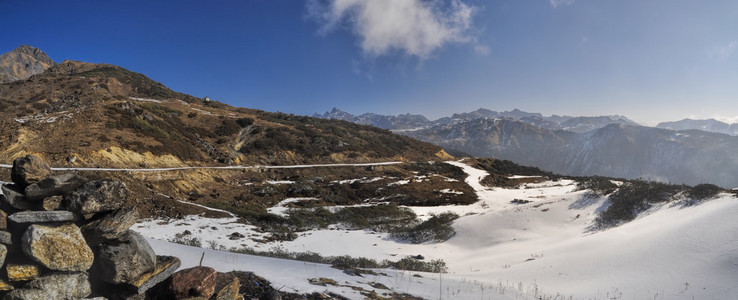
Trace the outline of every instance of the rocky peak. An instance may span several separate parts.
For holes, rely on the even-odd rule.
[[[6,83],[25,79],[33,75],[38,74],[57,64],[52,60],[41,50],[27,45],[22,45],[17,48],[7,53],[0,55],[0,83]]]

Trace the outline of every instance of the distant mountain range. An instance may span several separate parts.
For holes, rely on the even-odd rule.
[[[655,127],[674,130],[700,130],[710,132],[721,133],[731,135],[738,135],[738,123],[730,124],[713,119],[702,120],[684,119],[683,120],[671,122],[664,122],[660,123]]]
[[[451,153],[464,153],[472,156],[501,158],[567,175],[583,176],[596,175],[626,178],[642,178],[677,183],[696,184],[708,182],[727,187],[738,187],[738,137],[726,134],[733,127],[715,120],[685,120],[677,122],[659,124],[658,128],[642,126],[622,116],[579,117],[555,116],[545,117],[541,114],[516,110],[502,112],[480,109],[473,112],[458,114],[432,121],[420,115],[383,116],[372,114],[354,116],[335,108],[330,112],[315,117],[340,119],[363,124],[369,124],[387,129],[444,147]]]

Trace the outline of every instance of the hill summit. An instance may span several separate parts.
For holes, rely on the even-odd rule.
[[[0,83],[6,83],[26,79],[30,76],[44,72],[47,69],[57,64],[52,60],[41,50],[28,45],[22,45],[10,52],[0,55]]]

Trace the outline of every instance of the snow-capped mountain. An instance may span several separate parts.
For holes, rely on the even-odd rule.
[[[480,109],[469,113],[458,114],[433,121],[414,123],[418,126],[412,129],[383,126],[396,132],[441,146],[453,153],[463,153],[474,156],[506,159],[568,175],[584,176],[595,175],[628,178],[643,178],[677,183],[696,184],[708,182],[731,188],[738,186],[738,155],[733,151],[738,145],[738,137],[699,130],[680,131],[642,126],[623,116],[580,117],[560,116],[545,117],[540,114],[516,110],[505,112],[497,112],[485,109]],[[704,123],[696,122],[682,122],[682,127],[672,125],[675,130],[693,127]],[[721,127],[703,125],[700,129],[717,131]],[[714,120],[708,124],[720,124]]]
[[[683,119],[683,120],[671,122],[664,122],[660,123],[655,127],[674,130],[692,130],[690,129],[733,135],[738,135],[738,123],[730,124],[713,119],[700,120],[690,119]]]

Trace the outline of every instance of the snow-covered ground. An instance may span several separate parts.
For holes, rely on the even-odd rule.
[[[472,168],[462,162],[452,162],[469,174],[467,181],[477,193],[480,201],[467,206],[411,207],[419,216],[427,218],[430,214],[451,211],[462,216],[452,224],[458,233],[447,242],[415,245],[393,241],[387,234],[361,230],[346,231],[336,228],[304,232],[295,241],[263,243],[252,241],[263,236],[251,226],[236,223],[236,218],[214,219],[192,216],[182,220],[144,220],[132,228],[148,237],[167,240],[186,230],[202,240],[204,246],[275,248],[296,252],[312,251],[327,256],[341,255],[396,260],[409,255],[422,254],[426,260],[444,259],[450,271],[444,275],[420,273],[422,277],[413,277],[414,272],[379,270],[387,275],[361,277],[351,276],[323,265],[258,257],[190,247],[151,240],[157,254],[172,254],[182,258],[184,267],[197,264],[202,251],[207,251],[204,263],[222,271],[239,270],[251,271],[272,281],[276,287],[284,286],[283,290],[306,292],[330,290],[351,298],[362,299],[361,295],[347,287],[316,286],[308,284],[308,278],[324,277],[370,290],[369,282],[379,282],[400,293],[407,293],[431,299],[612,299],[738,299],[738,211],[738,200],[727,194],[698,206],[687,207],[671,204],[655,207],[635,220],[616,228],[595,232],[588,230],[598,211],[607,205],[606,198],[589,198],[587,191],[577,191],[574,181],[564,180],[524,185],[517,189],[487,188],[478,183],[487,175],[485,171]],[[236,231],[247,237],[231,241],[227,236]],[[531,202],[523,204],[512,204],[515,199]],[[274,211],[280,211],[284,204],[295,199],[288,199]]]

